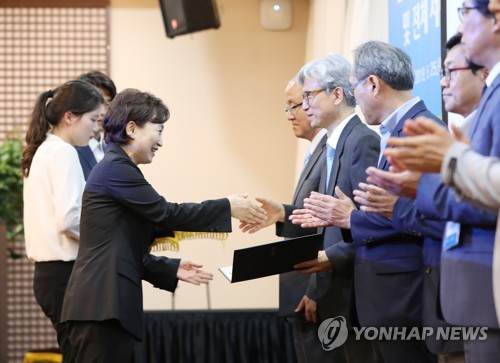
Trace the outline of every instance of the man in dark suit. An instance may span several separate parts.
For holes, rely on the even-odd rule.
[[[298,84],[298,80],[294,78],[289,83],[285,91],[286,103],[285,113],[292,126],[295,136],[310,141],[304,162],[304,166],[297,183],[291,205],[286,204],[282,205],[283,218],[276,222],[276,235],[289,238],[299,237],[311,234],[317,233],[317,229],[303,229],[294,225],[288,221],[288,217],[295,208],[303,208],[303,199],[313,191],[318,191],[322,167],[324,163],[324,150],[327,137],[324,129],[312,127],[309,122],[306,115],[301,107],[302,103],[302,87]],[[317,325],[306,320],[303,311],[297,312],[295,311],[306,291],[309,278],[296,272],[290,272],[279,275],[279,314],[287,319],[293,326],[294,341],[298,362],[318,361],[327,358],[327,354],[321,347],[317,339]]]
[[[300,84],[304,87],[302,106],[312,127],[327,129],[329,147],[336,149],[329,162],[323,161],[319,190],[333,195],[335,186],[339,185],[350,195],[359,182],[366,178],[365,168],[376,163],[379,153],[379,137],[365,125],[361,121],[354,112],[355,99],[347,90],[349,83],[350,65],[346,60],[334,53],[325,58],[314,61],[304,66],[298,76]],[[319,357],[337,362],[376,362],[374,351],[370,343],[364,340],[356,341],[351,327],[356,324],[352,315],[352,291],[355,245],[343,242],[339,228],[334,227],[320,230],[324,235],[324,249],[316,260],[306,262],[301,266],[308,268],[302,272],[314,274],[308,279],[307,291],[295,288],[295,293],[306,292],[301,296],[294,295],[295,305],[300,301],[296,311],[305,311],[305,318],[314,325],[304,325],[303,329],[314,327],[311,345],[322,346],[316,335],[319,321],[338,316],[345,317],[350,334],[348,340],[342,346],[324,354],[313,356],[309,354],[303,361],[313,361]],[[292,230],[295,236],[311,233],[310,229],[297,230],[288,218],[293,211],[303,204],[297,192],[295,206],[282,206],[267,199],[257,198],[263,205],[268,214],[269,220],[280,219],[277,228],[278,234],[289,236]],[[255,227],[250,232],[254,232],[259,228]],[[298,276],[294,271],[293,276]]]
[[[328,137],[327,148],[336,149],[334,153],[328,151],[323,166],[319,190],[333,194],[334,186],[339,184],[350,194],[360,181],[366,179],[365,168],[375,164],[379,154],[379,137],[360,121],[354,111],[355,99],[348,91],[350,68],[349,62],[338,55],[332,54],[327,57],[310,62],[303,67],[298,75],[299,81],[303,88],[303,97],[302,108],[306,113],[312,127],[326,128]],[[305,310],[305,318],[312,323],[318,323],[322,320],[339,316],[345,318],[347,328],[351,334],[343,345],[329,352],[326,358],[338,362],[372,362],[376,361],[372,344],[364,340],[356,342],[352,328],[355,323],[352,314],[352,285],[354,258],[356,245],[343,242],[339,228],[334,227],[320,230],[324,235],[324,251],[320,251],[318,259],[306,262],[301,266],[307,268],[304,272],[313,274],[310,278],[306,294],[302,298],[296,311]],[[256,199],[262,202],[270,217],[280,211],[267,200]],[[291,228],[288,219],[288,212],[285,225]],[[316,338],[316,344],[320,345],[320,341]]]
[[[326,127],[328,136],[326,161],[319,188],[320,192],[333,196],[337,188],[341,188],[351,199],[353,190],[366,178],[365,168],[376,164],[379,154],[379,136],[365,125],[354,112],[355,98],[348,90],[351,67],[347,60],[332,52],[328,57],[313,61],[304,66],[299,73],[299,80],[304,89],[303,107],[313,127]],[[297,268],[303,268],[302,273],[316,273],[316,281],[311,280],[304,302],[311,298],[317,301],[317,320],[321,321],[338,316],[345,317],[350,334],[344,344],[331,352],[335,362],[372,362],[377,361],[371,342],[353,339],[352,329],[357,323],[353,308],[353,282],[354,262],[357,246],[344,241],[340,228],[335,227],[322,228],[325,249],[319,252],[317,259],[298,264]]]
[[[104,156],[104,143],[102,139],[102,120],[108,108],[109,104],[114,98],[116,95],[116,88],[114,82],[106,75],[99,71],[90,71],[79,76],[78,79],[92,84],[100,92],[104,99],[104,103],[101,109],[101,113],[97,123],[94,138],[90,141],[88,146],[82,147],[75,147],[77,151],[82,168],[85,180],[87,180],[88,176],[93,168]]]
[[[334,225],[343,228],[343,235],[347,241],[350,237],[358,246],[354,271],[356,308],[360,324],[365,327],[422,327],[422,285],[423,281],[422,234],[418,231],[401,231],[394,227],[391,219],[377,214],[367,213],[356,209],[350,198],[342,194],[340,189],[337,193],[339,198],[323,195],[313,195],[303,203],[307,209],[292,217],[293,221],[305,227]],[[408,55],[400,49],[386,43],[372,41],[363,44],[355,50],[355,62],[351,89],[369,125],[381,125],[381,149],[385,149],[385,141],[390,136],[403,137],[402,127],[405,120],[422,115],[438,120],[436,116],[432,115],[419,98],[413,96],[412,91],[414,78],[411,61]],[[398,363],[402,361],[419,363],[436,361],[436,357],[429,352],[422,340],[377,340],[376,346],[384,361],[390,363]],[[402,213],[410,213],[415,208],[414,200],[408,199],[399,201]],[[390,165],[382,154],[378,162],[378,169],[388,170]]]
[[[312,127],[302,107],[302,88],[295,77],[288,84],[285,90],[285,100],[286,104],[285,113],[287,118],[291,123],[294,134],[298,138],[310,141],[304,161],[304,165],[295,189],[292,204],[283,204],[264,198],[257,198],[271,215],[265,226],[256,226],[242,225],[243,231],[254,233],[262,228],[275,224],[276,230],[276,235],[288,238],[299,237],[317,233],[317,228],[304,229],[291,223],[288,219],[294,209],[303,207],[303,199],[313,191],[317,191],[319,187],[321,172],[324,165],[324,149],[327,137],[325,129]],[[303,311],[295,311],[305,293],[309,282],[309,277],[295,272],[290,272],[279,275],[279,314],[292,324],[295,348],[298,362],[321,361],[328,358],[328,353],[322,349],[317,337],[317,324],[307,321]],[[315,311],[315,306],[309,309]]]

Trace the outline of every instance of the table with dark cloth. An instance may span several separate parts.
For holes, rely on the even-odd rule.
[[[162,363],[173,362],[177,363],[208,362],[220,363],[227,362],[251,363],[258,362],[296,362],[295,351],[291,326],[278,316],[278,310],[190,310],[186,311],[145,311],[145,334],[144,341],[136,347],[136,363]]]

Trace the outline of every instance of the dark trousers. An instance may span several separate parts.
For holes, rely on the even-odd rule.
[[[437,363],[437,356],[429,351],[424,341],[411,340],[407,341],[394,340],[392,341],[376,341],[375,345],[380,354],[383,358],[384,363]]]
[[[37,302],[46,316],[49,317],[56,331],[59,346],[63,355],[63,362],[68,363],[72,362],[72,354],[71,345],[68,339],[67,325],[60,322],[64,295],[69,278],[73,267],[74,261],[65,262],[63,261],[51,261],[47,262],[39,262],[35,263],[35,267],[33,287],[34,295]]]
[[[324,350],[318,337],[318,325],[304,320],[294,319],[287,319],[293,325],[293,335],[296,354],[299,363],[303,363],[324,362],[329,361],[332,353]]]
[[[465,340],[464,343],[466,362],[469,363],[496,363],[500,361],[500,330],[496,329],[488,329],[486,333],[487,333],[487,338],[484,340]]]
[[[101,321],[72,321],[68,322],[69,330],[69,336],[73,349],[75,363],[108,363],[112,362],[127,363],[133,363],[134,359],[134,348],[136,341],[134,337],[124,330],[117,320],[112,319]]]
[[[375,349],[372,342],[364,339],[356,341],[354,332],[350,332],[346,341],[343,345],[330,351],[324,350],[318,335],[318,324],[310,323],[304,320],[299,322],[298,319],[293,324],[293,333],[298,362],[303,363],[329,362],[340,363],[379,363],[383,362],[381,358],[377,357]]]
[[[382,358],[376,350],[374,342],[365,340],[367,339],[355,340],[355,332],[349,332],[346,342],[341,346],[333,350],[335,354],[332,362],[355,363],[383,363]]]

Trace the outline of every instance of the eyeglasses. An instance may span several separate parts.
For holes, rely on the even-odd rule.
[[[304,91],[302,95],[303,99],[303,103],[307,103],[307,105],[311,105],[316,95],[317,95],[322,92],[328,90],[323,88],[322,88],[320,89],[312,90],[308,91]]]
[[[461,6],[463,7],[458,7],[457,9],[460,22],[463,22],[465,18],[466,18],[470,11],[478,8],[475,6]]]
[[[298,108],[302,106],[302,103],[298,103],[298,104],[291,106],[287,106],[284,110],[285,113],[287,114],[294,115],[298,109]]]
[[[345,87],[345,92],[353,96],[354,95],[354,91],[357,86],[364,82],[367,78],[367,77],[364,78],[360,80],[359,80],[353,84],[346,88]]]
[[[443,67],[440,72],[441,78],[443,78],[449,81],[453,78],[453,72],[455,72],[463,70],[469,70],[473,69],[469,66],[465,67],[459,67],[453,68]]]

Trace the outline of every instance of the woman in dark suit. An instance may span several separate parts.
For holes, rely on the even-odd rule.
[[[179,279],[193,284],[208,283],[212,275],[198,269],[202,266],[187,261],[154,256],[147,252],[155,237],[174,230],[212,232],[231,232],[231,217],[252,222],[265,219],[265,212],[244,196],[233,195],[226,198],[196,203],[170,203],[160,196],[146,180],[137,165],[151,163],[155,153],[162,145],[162,131],[170,113],[161,100],[150,94],[131,89],[127,89],[118,94],[111,104],[103,125],[108,146],[105,157],[92,171],[88,179],[83,197],[81,224],[80,248],[66,292],[63,309],[62,320],[68,322],[76,362],[132,362],[134,340],[141,340],[143,332],[142,279],[152,283],[155,287],[174,292]]]

